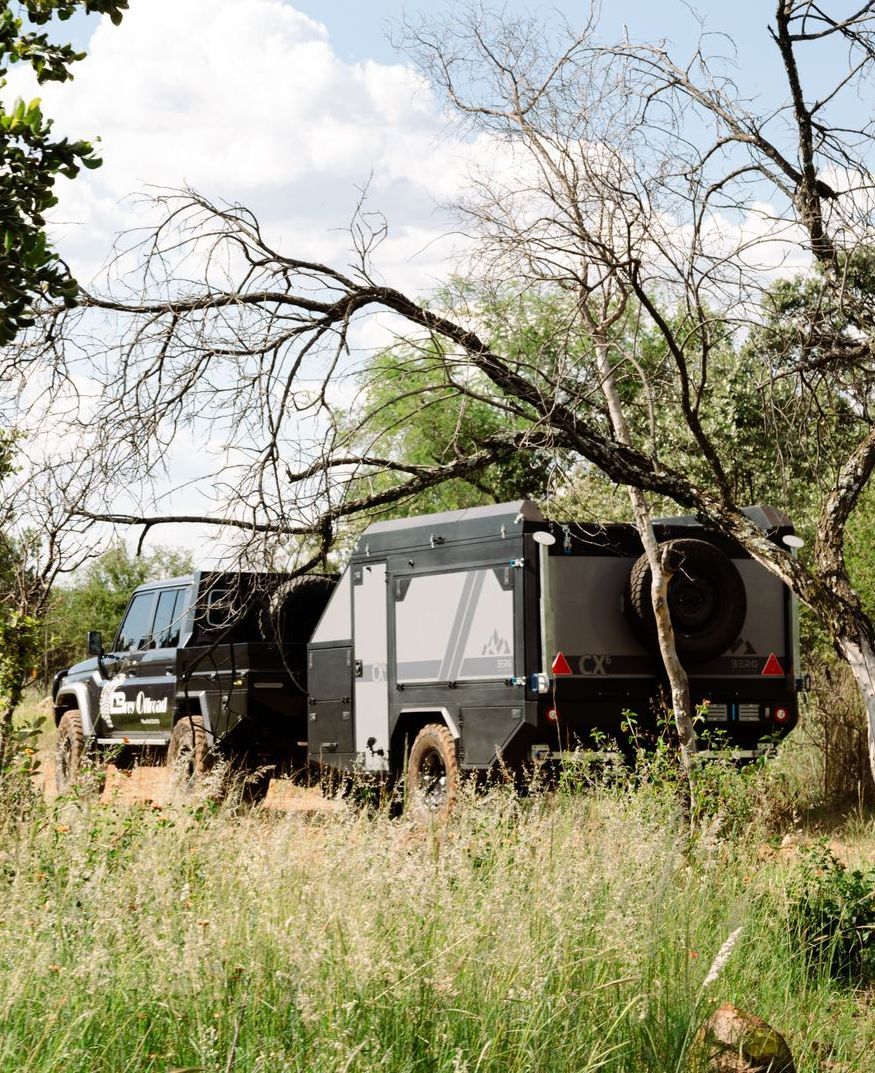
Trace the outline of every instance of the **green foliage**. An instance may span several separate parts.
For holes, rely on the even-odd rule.
[[[85,641],[88,630],[101,630],[105,645],[109,645],[134,588],[147,581],[171,577],[190,572],[192,568],[191,553],[161,546],[147,556],[135,557],[130,555],[123,543],[117,543],[78,572],[70,586],[56,589],[46,621],[48,644],[47,663],[50,671],[69,665],[85,657]]]
[[[487,438],[526,428],[526,419],[511,411],[500,391],[461,359],[448,353],[435,338],[417,347],[404,345],[379,353],[364,371],[364,417],[352,437],[365,454],[381,455],[408,465],[432,466],[471,456]],[[487,503],[547,496],[556,460],[554,453],[533,449],[514,452],[464,479],[453,480],[423,492],[392,510],[397,515],[466,508]],[[509,300],[467,291],[459,281],[467,301],[476,301],[486,336],[495,349],[530,367],[548,370],[558,362],[560,324],[567,313],[561,299],[530,296]],[[398,477],[382,473],[368,482],[371,489],[390,488]],[[452,300],[447,291],[437,299],[442,307]]]
[[[703,323],[681,307],[667,319],[668,328],[690,356],[702,355],[707,374],[697,416],[720,457],[734,496],[742,503],[768,502],[787,510],[805,536],[809,536],[820,494],[857,432],[851,396],[822,377],[807,381],[804,392],[789,371],[799,360],[803,326],[815,320],[822,284],[805,276],[777,283],[765,298],[761,322],[741,345],[730,325],[715,316]],[[406,462],[425,465],[473,452],[484,438],[507,428],[523,428],[531,415],[501,409],[508,401],[460,360],[431,340],[417,348],[408,345],[379,354],[366,372],[366,417],[359,441]],[[592,341],[581,327],[573,300],[561,291],[484,292],[459,281],[437,300],[458,318],[475,319],[480,336],[539,390],[586,405],[589,419],[607,431],[606,418],[592,402],[600,397]],[[631,301],[609,330],[609,347],[618,387],[635,442],[704,487],[713,484],[713,471],[690,431],[675,384],[674,360],[662,335]],[[628,518],[628,503],[592,465],[571,467],[570,460],[543,450],[523,451],[472,478],[424,493],[405,508],[411,512],[459,507],[527,495],[537,498],[556,495],[561,511],[583,517]],[[861,303],[875,271],[875,260],[858,259],[847,269]],[[866,545],[855,558],[859,574],[874,560]],[[692,391],[698,390],[697,363],[691,358]],[[675,513],[675,505],[656,503],[656,510]],[[656,443],[652,438],[654,416],[659,430]],[[875,531],[860,524],[856,533]]]
[[[803,527],[812,525],[824,489],[830,485],[838,467],[868,428],[867,409],[872,384],[853,355],[860,343],[854,313],[872,304],[873,254],[862,250],[844,263],[846,286],[839,291],[817,271],[776,282],[763,298],[760,323],[755,326],[742,352],[759,400],[752,416],[766,425],[773,448],[760,462],[760,470],[773,469],[772,481],[779,477],[787,493],[781,505],[803,519]]]
[[[865,611],[875,620],[875,488],[870,484],[865,488],[849,521],[846,532],[845,551],[849,577],[855,590],[860,596]]]
[[[508,417],[487,403],[462,396],[450,386],[441,384],[440,359],[436,357],[393,353],[378,355],[369,371],[371,382],[368,400],[370,411],[385,429],[373,442],[374,452],[383,451],[409,465],[436,465],[475,453],[483,439],[507,430]],[[501,502],[544,494],[546,479],[542,458],[516,453],[471,476],[422,493],[401,508],[401,514],[447,509],[460,509],[489,502]]]
[[[864,986],[875,981],[875,871],[849,870],[822,841],[803,852],[788,890],[788,919],[791,932],[803,950],[810,969],[814,974],[824,972],[853,986]]]
[[[52,133],[52,120],[43,115],[39,97],[27,102],[18,98],[9,109],[0,103],[0,316],[0,346],[11,342],[19,330],[32,324],[30,312],[35,297],[42,296],[62,301],[69,306],[76,303],[77,284],[46,238],[44,213],[57,202],[53,187],[59,175],[74,179],[81,167],[96,168],[101,164],[90,142],[55,138]],[[108,14],[114,23],[120,22],[128,0],[33,0],[25,6],[31,26],[13,14],[9,0],[0,0],[0,90],[7,84],[6,74],[10,65],[25,63],[33,69],[40,84],[50,81],[64,82],[72,77],[71,66],[84,57],[69,45],[50,42],[48,34],[32,29],[56,16],[64,21],[77,11]]]
[[[0,723],[0,768],[10,757],[9,747],[13,744],[12,727],[12,716],[21,699],[28,675],[36,658],[40,634],[40,618],[24,609],[6,601],[0,611]]]
[[[44,582],[29,562],[33,544],[39,543],[40,535],[33,532],[20,532],[14,537],[0,530],[0,770],[9,775],[8,764],[16,761],[16,737],[13,732],[12,718],[36,661],[40,637],[40,627],[46,589]],[[16,433],[0,432],[0,483],[15,470]],[[12,520],[7,512],[7,522]]]

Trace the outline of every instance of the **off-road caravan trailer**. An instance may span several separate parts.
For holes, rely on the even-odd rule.
[[[662,676],[649,599],[649,577],[638,534],[631,524],[548,523],[532,502],[520,502],[376,523],[364,532],[308,646],[308,748],[310,760],[326,767],[398,774],[421,732],[460,769],[487,770],[499,760],[513,769],[590,745],[595,730],[622,741],[625,713],[634,712],[643,727],[653,722]],[[659,541],[673,541],[680,566],[669,590],[680,655],[689,673],[695,703],[707,703],[707,724],[740,753],[752,757],[793,728],[797,717],[797,652],[795,603],[787,588],[735,544],[687,517],[665,519],[655,526]],[[769,507],[753,507],[747,513],[776,543],[794,531],[788,518]]]

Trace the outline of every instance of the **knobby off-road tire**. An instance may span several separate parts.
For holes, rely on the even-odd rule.
[[[211,768],[213,759],[203,721],[200,716],[190,716],[184,715],[176,722],[173,728],[167,750],[166,764],[170,769],[170,778],[174,787],[184,792],[192,792]]]
[[[264,640],[281,645],[309,641],[324,610],[336,587],[336,579],[328,576],[318,575],[303,575],[280,584],[271,594],[266,604],[259,612],[259,629]]]
[[[80,711],[76,709],[70,709],[63,714],[57,729],[55,780],[57,789],[60,794],[68,792],[75,784],[85,751],[85,739]]]
[[[448,728],[442,724],[431,724],[424,727],[417,735],[409,754],[407,773],[407,797],[410,814],[417,822],[425,824],[439,824],[445,822],[454,807],[458,794],[460,779],[456,742]]]
[[[735,565],[720,549],[705,541],[694,539],[676,539],[661,545],[668,562],[675,571],[669,583],[668,600],[678,657],[689,662],[705,661],[721,655],[736,641],[745,621],[747,602],[744,583]],[[625,605],[628,619],[635,635],[645,647],[658,651],[658,639],[651,594],[652,573],[646,555],[642,555],[633,566],[627,585]]]

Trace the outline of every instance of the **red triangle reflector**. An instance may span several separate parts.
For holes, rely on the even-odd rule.
[[[571,668],[562,652],[558,652],[552,664],[551,670],[554,676],[569,676],[573,674]]]
[[[768,658],[761,672],[761,676],[784,676],[784,671],[780,662],[774,653],[771,653]]]

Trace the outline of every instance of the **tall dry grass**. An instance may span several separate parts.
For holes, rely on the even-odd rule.
[[[730,1000],[765,1017],[789,1038],[802,1073],[823,1069],[824,1055],[848,1073],[872,1073],[865,1056],[875,1036],[874,1009],[826,977],[810,977],[781,910],[789,862],[768,847],[765,823],[739,805],[732,821],[712,824],[686,854],[675,831],[673,798],[659,778],[519,798],[501,788],[476,796],[471,792],[445,832],[422,831],[384,811],[281,816],[202,805],[162,809],[105,807],[83,797],[48,805],[21,792],[8,800],[0,826],[0,1070],[31,1073],[117,1073],[195,1068],[218,1073],[362,1073],[375,1070],[403,1073],[579,1073],[683,1070],[692,1034],[717,1001]],[[715,955],[738,927],[742,930],[715,983],[701,987]],[[740,802],[758,793],[753,773],[724,778]]]

